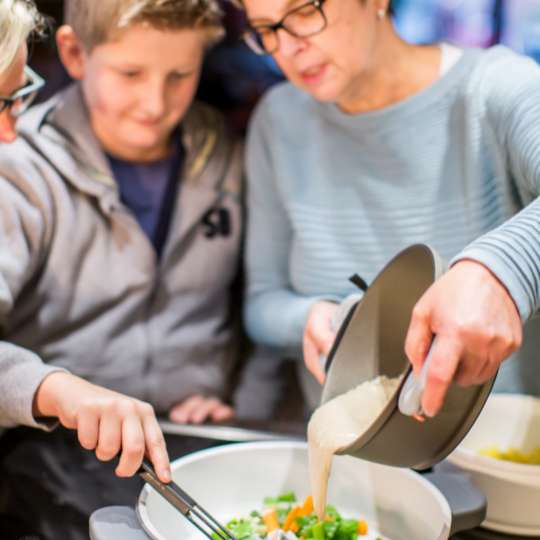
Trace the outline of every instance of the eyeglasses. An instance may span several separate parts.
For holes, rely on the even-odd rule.
[[[268,54],[272,54],[278,50],[279,44],[278,30],[283,29],[291,35],[298,38],[304,38],[312,36],[319,33],[327,27],[327,19],[323,10],[323,5],[326,0],[312,0],[291,10],[284,15],[281,20],[273,24],[250,26],[244,33],[243,38],[247,45],[256,53],[260,55]]]
[[[25,66],[24,73],[26,77],[26,84],[14,92],[9,96],[0,96],[0,114],[7,110],[10,112],[13,117],[17,117],[27,110],[35,98],[40,88],[44,87],[45,81],[39,75],[28,66]]]

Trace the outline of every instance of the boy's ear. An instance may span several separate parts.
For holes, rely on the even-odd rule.
[[[86,55],[83,45],[74,30],[69,25],[63,25],[56,31],[56,41],[60,58],[65,68],[73,79],[80,80],[84,78]]]

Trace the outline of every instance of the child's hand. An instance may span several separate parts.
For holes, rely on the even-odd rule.
[[[170,465],[164,438],[151,405],[135,399],[92,384],[80,378],[67,373],[59,372],[47,376],[41,384],[34,398],[34,417],[57,417],[62,425],[68,428],[77,430],[79,442],[86,450],[94,450],[97,458],[103,461],[109,461],[120,453],[120,460],[115,473],[121,477],[132,476],[137,472],[146,453],[150,459],[159,478],[166,483],[171,480]]]
[[[169,413],[170,420],[177,423],[187,423],[200,424],[208,420],[216,422],[220,422],[228,420],[234,417],[234,409],[227,405],[217,398],[198,395],[194,395],[173,407]]]

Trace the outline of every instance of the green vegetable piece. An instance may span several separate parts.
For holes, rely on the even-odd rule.
[[[312,527],[316,524],[318,520],[317,516],[314,513],[307,516],[297,516],[296,520],[300,528],[297,534],[298,537],[311,538],[313,537]]]
[[[326,540],[325,537],[324,522],[319,522],[312,526],[313,538],[315,540]]]
[[[291,492],[286,492],[276,497],[265,497],[263,500],[263,504],[266,506],[274,506],[280,503],[293,503],[297,501],[296,496],[294,492],[290,491]]]
[[[252,519],[247,519],[244,518],[240,519],[234,519],[227,523],[227,527],[235,537],[239,540],[249,540],[252,536],[256,534],[255,525]]]
[[[283,507],[283,508],[280,507],[276,508],[276,513],[280,524],[283,524],[286,519],[292,508],[292,506],[288,505],[287,507]]]
[[[333,540],[338,530],[339,526],[338,522],[332,521],[326,521],[325,523],[324,521],[324,526],[325,536],[327,540]]]
[[[342,519],[341,515],[338,512],[335,507],[331,505],[327,505],[325,509],[325,514],[337,521],[341,521]]]

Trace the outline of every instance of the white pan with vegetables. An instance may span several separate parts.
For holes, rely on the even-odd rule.
[[[317,526],[310,511],[307,445],[301,442],[256,442],[221,446],[195,453],[179,459],[173,463],[173,479],[200,504],[222,522],[228,523],[238,540],[294,540],[299,537],[308,540],[434,540],[445,539],[455,532],[472,528],[481,523],[485,515],[485,499],[462,474],[444,466],[425,476],[410,470],[390,467],[347,456],[337,456],[333,464],[328,495],[327,522]],[[199,540],[205,538],[182,515],[150,487],[146,486],[140,494],[135,518],[132,509],[117,507],[100,510],[92,516],[90,531],[92,540]]]

